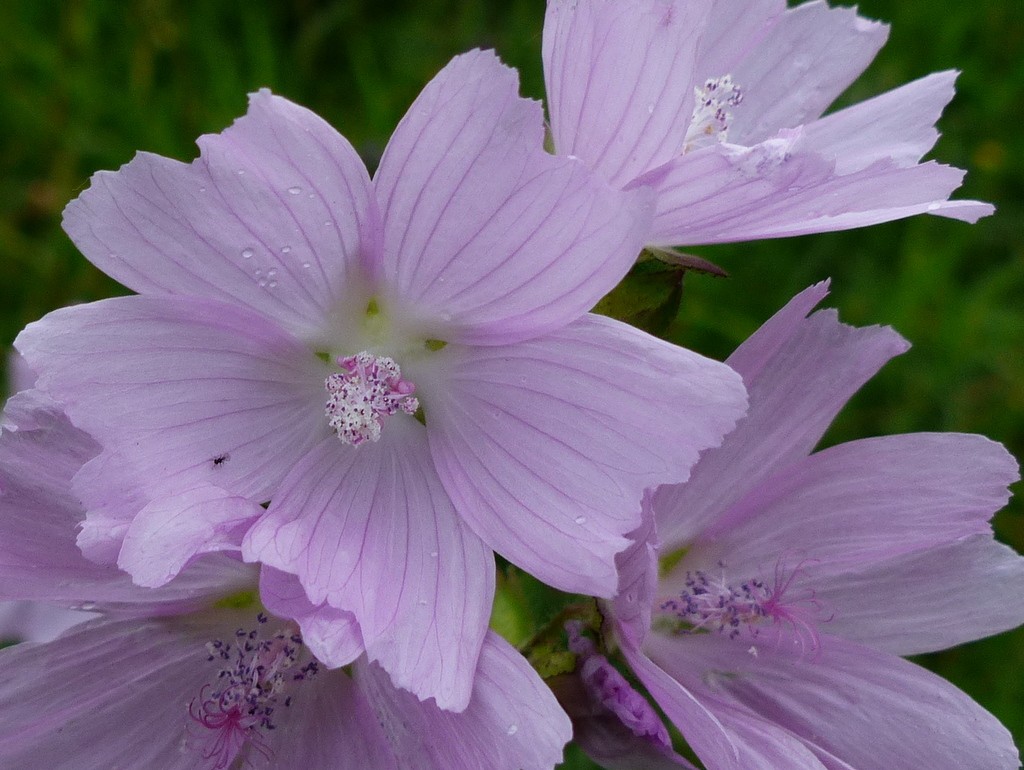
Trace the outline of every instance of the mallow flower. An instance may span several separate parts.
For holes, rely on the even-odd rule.
[[[0,651],[0,765],[27,769],[216,770],[241,767],[366,770],[480,768],[544,770],[555,766],[570,735],[569,721],[527,661],[493,632],[484,638],[468,707],[457,715],[394,687],[385,671],[364,656],[358,626],[347,612],[309,604],[294,576],[248,564],[224,554],[209,554],[192,561],[177,577],[159,588],[140,588],[118,569],[88,561],[75,544],[76,527],[85,513],[70,490],[72,474],[100,448],[51,405],[33,395],[11,419],[20,427],[0,438],[0,598],[28,599],[89,608],[98,615],[45,644],[19,644]],[[349,668],[325,669],[323,659]]]
[[[577,160],[546,154],[541,106],[518,96],[517,75],[486,51],[455,58],[422,92],[398,126],[372,180],[350,144],[316,115],[264,90],[252,96],[248,113],[219,135],[200,138],[201,156],[189,165],[144,153],[116,172],[101,172],[65,212],[64,228],[89,260],[139,294],[59,310],[27,328],[15,341],[40,383],[104,449],[73,481],[88,513],[78,542],[89,555],[115,562],[143,586],[167,582],[194,554],[238,547],[244,556],[298,577],[310,602],[355,614],[368,655],[402,687],[453,711],[467,706],[494,594],[494,551],[560,589],[611,597],[616,587],[615,557],[639,522],[643,489],[685,479],[700,450],[717,444],[746,408],[742,382],[731,369],[587,310],[627,272],[643,243],[651,214],[647,192],[614,190]]]
[[[829,309],[806,316],[827,292],[823,284],[803,291],[727,359],[744,378],[750,395],[750,411],[719,448],[705,452],[686,484],[662,486],[647,498],[645,522],[620,558],[620,594],[606,606],[610,630],[629,665],[709,770],[824,770],[885,767],[890,770],[1018,768],[1018,755],[1008,731],[963,692],[901,657],[938,650],[1014,627],[1024,621],[1024,559],[993,538],[988,518],[1008,500],[1007,486],[1018,479],[1017,464],[1000,445],[981,436],[947,433],[893,435],[850,442],[811,452],[844,402],[889,359],[908,346],[891,328],[844,326]],[[626,756],[656,749],[655,732],[623,722],[629,731],[599,733]],[[620,700],[633,703],[637,694],[622,690]]]
[[[790,8],[781,0],[549,0],[544,28],[543,57],[552,138],[557,153],[579,157],[619,188],[650,186],[657,192],[657,211],[645,242],[654,247],[719,243],[847,229],[927,213],[973,222],[994,210],[988,203],[947,199],[962,181],[964,171],[934,162],[919,163],[939,137],[933,125],[954,94],[955,71],[933,74],[822,118],[824,111],[863,71],[886,42],[888,26],[860,17],[852,8],[831,8],[821,0]]]

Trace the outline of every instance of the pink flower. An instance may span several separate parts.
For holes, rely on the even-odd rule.
[[[144,586],[162,585],[198,553],[241,547],[244,557],[298,576],[310,601],[355,614],[369,658],[383,666],[399,685],[454,711],[466,707],[491,607],[495,551],[560,589],[612,596],[616,582],[614,559],[639,521],[642,490],[652,485],[685,479],[700,450],[718,443],[746,407],[742,384],[730,369],[586,310],[621,279],[638,253],[651,216],[645,192],[614,191],[576,161],[544,153],[541,106],[518,97],[516,73],[479,50],[457,58],[428,85],[398,126],[373,180],[347,141],[312,113],[264,91],[252,96],[249,113],[220,135],[201,138],[202,156],[189,165],[143,153],[117,173],[101,172],[65,213],[65,229],[90,260],[141,295],[63,309],[30,326],[16,341],[40,383],[105,450],[78,474],[74,487],[88,509],[79,544],[94,559],[116,563]]]
[[[654,246],[710,244],[847,229],[927,213],[973,222],[994,210],[988,203],[947,200],[965,176],[963,171],[933,162],[919,163],[939,137],[933,125],[954,93],[955,72],[940,72],[822,118],[822,113],[869,64],[887,39],[888,26],[859,17],[853,8],[831,8],[819,0],[788,9],[784,0],[549,0],[544,35],[544,61],[552,135],[558,153],[580,157],[618,188],[649,186],[657,192],[657,212],[645,241]]]
[[[1017,754],[1008,731],[969,697],[940,678],[898,657],[937,650],[1012,628],[1024,620],[1024,559],[994,540],[988,520],[1008,499],[1007,485],[1018,479],[1017,465],[1002,446],[977,435],[925,433],[865,439],[811,452],[847,399],[891,357],[907,349],[907,343],[888,327],[852,328],[839,323],[833,310],[807,315],[827,292],[820,284],[798,295],[727,360],[743,376],[750,395],[749,413],[719,447],[704,454],[686,484],[661,486],[648,500],[645,524],[634,533],[634,545],[620,556],[620,593],[608,608],[621,649],[633,669],[709,770],[752,770],[850,768],[1018,768]]]
[[[96,453],[97,445],[49,405],[29,407],[22,401],[22,410],[10,418],[19,428],[0,439],[0,599],[33,599],[93,608],[98,618],[75,626],[52,642],[0,649],[0,766],[76,770],[138,769],[221,770],[240,767],[301,768],[305,770],[448,770],[455,767],[544,770],[559,762],[571,725],[542,681],[519,654],[493,633],[484,638],[467,707],[457,715],[394,687],[385,671],[365,658],[358,626],[349,613],[307,603],[295,578],[265,567],[257,585],[257,568],[220,553],[196,558],[173,580],[159,588],[139,588],[117,569],[88,561],[75,546],[75,528],[84,513],[69,491],[73,472]]]

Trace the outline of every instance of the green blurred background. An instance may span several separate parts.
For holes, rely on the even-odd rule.
[[[117,168],[141,148],[188,161],[195,155],[194,139],[201,133],[219,131],[245,110],[246,93],[264,85],[320,113],[349,138],[373,168],[394,125],[423,84],[453,55],[472,47],[495,47],[507,62],[521,69],[524,94],[543,97],[540,50],[544,0],[389,0],[237,0],[222,2],[175,2],[171,0],[7,0],[0,5],[0,345],[7,349],[20,328],[58,305],[124,292],[81,258],[60,229],[60,211],[98,169]],[[999,212],[975,226],[924,216],[858,231],[695,250],[729,270],[731,279],[688,276],[682,310],[669,331],[673,338],[709,355],[723,357],[795,292],[824,277],[833,277],[832,303],[851,324],[891,324],[912,341],[915,348],[892,363],[856,397],[826,438],[827,444],[862,436],[921,430],[981,432],[1007,444],[1018,458],[1024,456],[1024,63],[1024,25],[1020,0],[983,0],[972,4],[918,0],[863,0],[862,14],[893,23],[891,41],[868,71],[840,101],[844,105],[937,70],[961,68],[957,98],[939,123],[943,136],[931,157],[971,170],[959,196],[993,201]],[[1016,632],[925,658],[923,662],[954,681],[1002,719],[1024,745],[1024,632]],[[995,522],[1000,537],[1024,552],[1022,505],[1015,501]],[[593,767],[574,754],[565,767]]]

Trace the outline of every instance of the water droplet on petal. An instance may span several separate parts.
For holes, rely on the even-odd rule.
[[[237,171],[237,175],[242,176],[246,173],[245,172],[242,168]]]
[[[302,188],[297,186],[292,187],[288,188],[288,193],[292,195],[298,195],[302,193]]]
[[[518,726],[514,724],[508,726],[506,733],[510,736],[515,735],[518,731]]]
[[[284,246],[280,249],[282,253],[287,254],[291,252],[292,248],[289,246]]]
[[[581,515],[582,516],[577,516],[574,520],[577,525],[582,525],[586,523],[587,519],[586,517]]]
[[[430,552],[430,556],[433,558],[437,558],[438,556],[438,551],[435,550]]]
[[[254,254],[254,250],[251,248],[246,248],[242,250],[241,255],[243,259],[250,259]]]
[[[261,279],[257,282],[259,286],[259,287],[264,288],[267,286],[268,282],[266,279]]]
[[[278,283],[275,281],[270,281],[268,284],[268,288],[272,289],[277,287]]]
[[[427,604],[427,600],[425,599],[420,599],[417,603],[421,606],[426,606]]]
[[[271,268],[267,273],[268,278],[272,278],[276,277],[277,273],[278,272],[276,268]]]
[[[303,261],[302,266],[304,269],[308,269],[311,267],[311,263],[309,262],[304,262]]]

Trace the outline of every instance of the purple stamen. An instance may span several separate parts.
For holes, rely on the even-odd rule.
[[[316,661],[310,660],[293,673],[288,672],[298,664],[303,648],[301,637],[291,629],[281,630],[266,638],[257,630],[237,629],[232,641],[214,640],[207,644],[208,661],[221,660],[225,665],[217,673],[214,683],[205,685],[189,705],[188,712],[193,721],[213,734],[202,736],[204,759],[211,761],[210,770],[225,770],[247,743],[268,760],[272,755],[261,734],[276,727],[273,717],[279,701],[282,707],[289,707],[292,696],[280,697],[291,683],[306,680],[316,675],[318,668]],[[261,626],[267,622],[267,617],[261,613],[256,619]]]
[[[801,571],[802,563],[786,575],[780,562],[776,567],[773,584],[769,585],[760,579],[751,579],[738,584],[726,583],[724,577],[716,580],[702,570],[688,571],[685,576],[684,587],[680,594],[663,602],[660,606],[661,610],[676,616],[683,623],[676,631],[680,633],[694,633],[703,631],[721,634],[733,639],[743,636],[750,638],[759,636],[762,631],[772,628],[777,632],[788,627],[800,651],[817,650],[820,646],[820,639],[814,622],[821,606],[812,593],[802,597],[787,596],[797,575]]]

